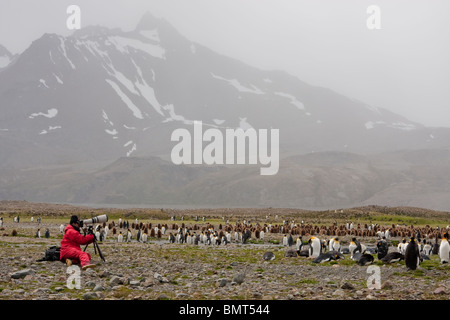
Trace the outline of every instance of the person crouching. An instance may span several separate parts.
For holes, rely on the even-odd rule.
[[[81,251],[80,245],[86,245],[94,242],[94,234],[88,234],[84,236],[80,234],[80,225],[81,223],[77,216],[72,216],[69,224],[65,229],[63,238],[61,242],[60,261],[67,264],[69,267],[72,263],[76,264],[80,264],[83,270],[97,266],[95,264],[91,264],[91,254]]]

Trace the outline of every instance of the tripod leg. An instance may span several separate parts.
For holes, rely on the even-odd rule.
[[[105,262],[106,262],[106,261],[102,253],[98,244],[98,243],[95,242],[96,245],[99,253],[100,258]]]

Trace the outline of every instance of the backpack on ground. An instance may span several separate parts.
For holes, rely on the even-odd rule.
[[[62,248],[55,246],[51,246],[50,248],[45,251],[45,255],[43,259],[37,260],[38,262],[41,261],[59,261],[60,259],[60,249]]]

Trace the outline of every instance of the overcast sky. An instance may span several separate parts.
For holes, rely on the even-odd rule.
[[[311,84],[326,87],[374,106],[385,108],[428,126],[450,126],[450,0],[222,0],[49,0],[1,0],[0,5],[0,43],[14,53],[21,53],[35,40],[45,33],[70,34],[66,26],[67,15],[66,10],[69,5],[76,4],[81,7],[81,26],[100,25],[111,27],[119,27],[125,31],[134,29],[142,14],[148,10],[155,16],[165,18],[190,40],[203,44],[220,53],[236,58],[259,68],[284,70]],[[377,5],[381,11],[381,30],[368,30],[366,20],[370,17],[366,9],[371,5]]]

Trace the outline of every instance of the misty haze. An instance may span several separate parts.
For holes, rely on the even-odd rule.
[[[192,40],[166,19],[158,17],[144,9],[134,27],[127,29],[84,23],[84,14],[91,19],[88,5],[81,5],[81,29],[59,33],[46,32],[29,42],[23,52],[12,54],[6,46],[0,46],[0,172],[0,199],[100,205],[215,207],[270,207],[316,209],[330,209],[368,205],[407,206],[446,210],[450,205],[450,128],[425,125],[391,109],[361,100],[359,89],[365,79],[354,85],[354,94],[312,84],[289,70],[274,70],[257,67],[212,49],[208,45]],[[170,135],[177,129],[192,129],[194,121],[202,121],[205,127],[219,129],[280,129],[279,171],[274,176],[260,176],[258,165],[174,165],[169,157],[175,144]],[[360,28],[368,32],[366,26],[367,14],[363,9]],[[371,74],[367,73],[366,91],[378,92],[370,83]],[[321,78],[321,70],[317,70],[315,82]],[[338,74],[344,84],[347,74]],[[442,95],[441,100],[448,104],[448,96]],[[308,60],[297,62],[307,67]],[[284,60],[281,54],[275,60]]]
[[[213,318],[256,314],[276,318],[310,300],[448,300],[450,287],[450,62],[450,1],[446,0],[235,0],[44,0],[1,1],[0,8],[0,297],[11,310],[10,300],[139,300],[139,308],[174,320],[186,315]],[[403,319],[417,308],[388,308],[390,317],[397,309]],[[101,317],[117,316],[117,307],[101,309]],[[432,309],[447,311],[448,303]],[[172,300],[163,309],[159,300]],[[285,300],[296,301],[286,308]]]

